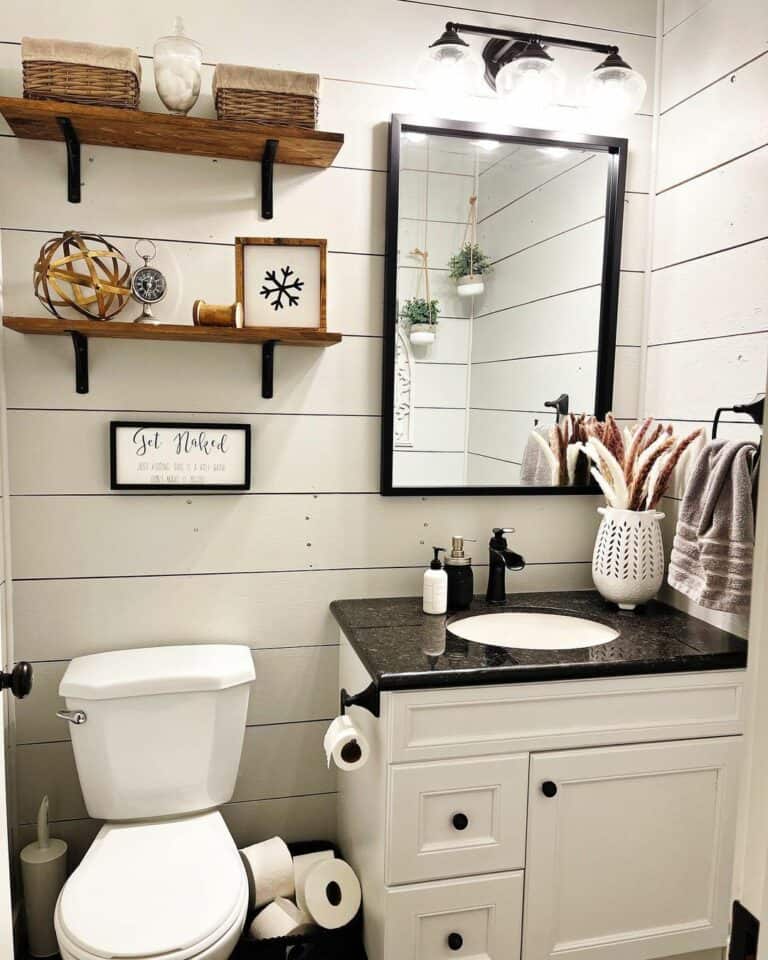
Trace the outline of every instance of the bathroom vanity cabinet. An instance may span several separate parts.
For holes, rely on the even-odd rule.
[[[546,960],[571,956],[586,960],[646,960],[720,948],[727,942],[737,783],[742,725],[742,669],[705,670],[538,682],[381,690],[379,718],[359,706],[348,711],[371,745],[371,759],[357,771],[339,773],[339,828],[341,848],[360,876],[364,893],[366,947],[370,960],[432,960],[467,957],[477,960]],[[371,674],[342,631],[339,685],[354,693],[371,684]]]

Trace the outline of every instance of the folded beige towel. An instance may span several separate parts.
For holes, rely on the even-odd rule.
[[[524,486],[552,486],[553,482],[552,475],[552,469],[540,445],[530,433],[528,437],[522,456],[520,475],[520,484]],[[546,426],[538,426],[533,429],[542,436],[547,439],[550,427]]]
[[[139,57],[136,51],[129,48],[108,46],[83,42],[74,42],[52,39],[23,37],[21,47],[22,61],[53,61],[127,71],[134,73],[140,80],[141,68]]]
[[[264,91],[318,97],[319,93],[319,75],[220,63],[215,67],[212,88],[214,99],[219,88],[245,90]]]
[[[716,440],[706,445],[695,465],[681,505],[669,568],[668,581],[670,585],[696,602],[708,608],[733,613],[743,613],[748,610],[751,590],[754,537],[753,484],[753,463],[757,448],[753,442]]]

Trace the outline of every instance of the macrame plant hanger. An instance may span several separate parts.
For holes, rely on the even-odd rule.
[[[477,194],[472,194],[469,199],[469,214],[464,235],[464,247],[469,243],[470,276],[474,276],[474,253],[477,243]]]
[[[412,252],[413,256],[420,258],[421,262],[421,269],[423,270],[425,285],[425,297],[427,305],[427,315],[431,321],[432,316],[428,262],[428,251],[415,248]]]

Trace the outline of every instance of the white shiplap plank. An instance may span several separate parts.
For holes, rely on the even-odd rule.
[[[250,801],[226,804],[221,812],[238,846],[243,847],[274,836],[282,836],[287,842],[320,839],[333,842],[336,837],[336,795],[332,793],[258,801]],[[101,826],[101,822],[88,819],[77,819],[51,822],[51,835],[65,840],[68,844],[67,866],[70,873],[77,867]],[[24,845],[35,839],[35,824],[25,824],[19,828],[19,844]]]
[[[264,67],[310,70],[331,78],[412,86],[415,81],[415,66],[425,47],[440,32],[447,15],[429,5],[362,0],[350,5],[346,0],[323,0],[322,21],[329,26],[329,41],[318,43],[316,33],[297,31],[296,24],[314,24],[318,15],[314,0],[289,0],[270,10],[267,23],[251,8],[213,7],[200,0],[191,0],[183,10],[190,32],[204,41],[204,55],[207,62],[254,63]],[[164,28],[158,22],[157,5],[148,0],[136,0],[131,9],[131,17],[118,24],[107,15],[75,23],[53,4],[45,8],[47,35],[138,47],[140,54],[151,54],[151,45]],[[654,44],[653,37],[624,34],[615,38],[627,60],[644,73],[652,89]],[[541,32],[540,21],[494,14],[453,7],[449,17],[479,24],[502,25],[530,32]],[[573,103],[579,95],[579,82],[595,62],[594,55],[564,49],[557,57],[569,80],[566,88]],[[10,5],[0,39],[17,41],[34,28],[28,7]],[[568,37],[595,39],[595,26],[570,25],[575,18],[569,17]],[[649,112],[653,100],[650,88],[644,111]],[[269,43],[263,43],[264,31],[268,29]],[[613,13],[609,19],[615,25],[619,15]],[[647,23],[647,7],[642,16]]]
[[[380,422],[378,417],[273,415],[247,416],[210,415],[212,421],[249,423],[252,431],[252,469],[251,490],[256,493],[325,492],[375,492],[379,487],[378,462]],[[9,442],[15,453],[10,463],[12,494],[105,494],[109,492],[109,422],[116,419],[140,419],[134,414],[119,414],[97,411],[16,411],[9,412]],[[165,414],[151,414],[146,419],[150,422],[168,419]],[[198,415],[189,418],[190,423],[208,418]],[[326,456],[329,450],[339,451],[337,456]]]
[[[766,50],[768,43],[768,6],[761,0],[742,0],[737,6],[730,0],[711,0],[700,5],[698,9],[666,37],[663,43],[661,109],[666,110]]]
[[[738,71],[720,80],[678,106],[660,119],[657,189],[662,190],[761,146],[768,142],[768,112],[764,92],[768,87],[768,56],[764,56]]]
[[[158,496],[13,498],[11,531],[14,538],[14,577],[19,578],[215,573],[417,565],[424,559],[426,538],[450,536],[452,529],[463,527],[466,535],[482,538],[497,522],[498,505],[486,499],[462,498],[458,504],[446,499],[382,498],[376,495],[279,495],[271,496]],[[517,548],[532,561],[582,560],[594,532],[582,509],[576,512],[568,501],[543,497],[527,501],[525,514],[517,523]]]
[[[329,645],[253,651],[256,679],[251,687],[247,722],[250,726],[330,719],[338,712],[338,647]],[[16,710],[16,743],[21,744],[46,742],[70,739],[71,726],[56,717],[56,711],[64,708],[64,700],[58,696],[58,686],[70,661],[58,660],[33,664],[35,696],[20,701]]]
[[[82,145],[85,182],[78,214],[78,228],[98,233],[231,243],[235,236],[274,236],[274,224],[259,217],[259,165],[245,161],[217,160],[125,149]],[[383,253],[385,173],[334,167],[325,170],[277,164],[274,173],[276,204],[283,236],[327,237],[329,249],[357,253]],[[72,213],[60,175],[62,159],[60,144],[0,137],[0,166],[9,182],[29,184],[28,188],[0,192],[0,222],[6,227],[43,230],[53,233],[72,228]],[[152,183],[152,203],[136,202],[145,193],[148,183]]]
[[[380,569],[200,576],[75,579],[47,581],[16,581],[14,590],[17,652],[20,657],[34,661],[63,659],[107,650],[178,643],[233,643],[258,648],[282,648],[337,643],[339,631],[327,607],[332,600],[353,597],[415,596],[420,588],[421,566],[406,569]]]
[[[768,146],[664,193],[657,198],[655,218],[654,267],[658,268],[764,237],[768,232],[768,192],[761,188],[768,178]]]
[[[155,237],[158,252],[155,265],[164,272],[168,281],[168,295],[154,313],[165,322],[188,324],[192,322],[192,305],[199,297],[210,303],[231,303],[235,298],[235,257],[233,243],[219,244],[192,242],[171,242]],[[328,255],[327,284],[327,306],[328,328],[346,334],[373,336],[381,335],[383,308],[383,257],[336,253]],[[48,316],[35,296],[31,280],[31,268],[43,243],[49,238],[47,233],[5,230],[2,237],[5,314],[24,316]],[[135,238],[108,236],[134,266],[141,263],[134,251]],[[118,317],[122,320],[134,319],[139,306],[131,300]]]
[[[327,768],[322,747],[322,739],[328,723],[321,721],[247,728],[233,801],[274,799],[297,795],[331,792],[335,790],[334,773]],[[70,741],[21,745],[17,749],[17,771],[19,823],[29,823],[35,821],[41,797],[48,792],[52,819],[78,819],[87,815],[79,783]]]
[[[571,398],[571,407],[575,410],[591,410],[594,405],[594,390],[597,356],[595,351],[581,354],[570,354],[473,365],[473,374],[471,384],[471,406],[475,408],[517,410],[537,410],[545,412],[544,402],[566,392]]]
[[[681,343],[651,348],[648,354],[646,408],[659,418],[676,419],[711,420],[716,407],[751,400],[765,389],[766,356],[768,349],[768,333],[752,336],[736,336],[690,343]]]
[[[653,273],[649,330],[649,344],[748,333],[768,328],[768,240],[765,240]]]
[[[465,479],[465,452],[456,452],[433,450],[428,451],[396,450],[393,457],[393,484],[395,488],[404,487],[424,487],[463,486]]]
[[[425,542],[419,564],[406,568],[199,576],[74,579],[39,581],[17,581],[14,585],[15,634],[18,657],[34,660],[54,660],[115,649],[179,643],[231,643],[247,645],[255,649],[333,644],[338,641],[338,628],[327,607],[334,598],[418,596],[431,545]],[[592,583],[587,571],[592,544],[588,544],[581,563],[528,564],[523,572],[508,580],[508,590],[585,589]],[[475,582],[478,593],[485,590],[487,572],[484,566],[476,566]],[[490,528],[477,531],[484,543],[490,534]],[[516,519],[524,512],[522,503],[515,507]],[[485,560],[482,549],[475,563]]]
[[[275,355],[275,398],[265,401],[260,394],[261,348],[257,345],[92,340],[89,345],[90,393],[79,396],[74,391],[72,346],[66,337],[27,336],[4,330],[8,407],[137,411],[217,412],[246,413],[250,412],[379,415],[380,391],[381,341],[368,338],[348,338],[331,348],[277,347]]]
[[[681,23],[711,0],[663,0],[663,29],[665,34],[676,28]]]

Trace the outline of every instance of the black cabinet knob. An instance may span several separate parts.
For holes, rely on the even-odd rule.
[[[4,689],[10,689],[14,696],[19,699],[23,699],[31,692],[32,686],[33,669],[31,664],[25,661],[21,661],[15,665],[12,671],[8,672],[0,672],[0,691]]]
[[[449,947],[452,951],[457,951],[461,949],[463,945],[463,937],[458,933],[454,932],[449,934],[447,942]]]
[[[547,780],[542,783],[541,790],[545,797],[550,798],[554,797],[558,791],[557,785],[552,781]]]
[[[454,828],[459,831],[465,830],[469,824],[469,818],[463,813],[456,813],[451,820]]]

